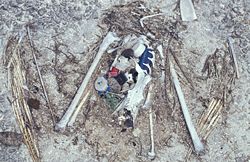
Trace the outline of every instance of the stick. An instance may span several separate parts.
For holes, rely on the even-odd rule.
[[[34,46],[32,41],[31,38],[29,26],[27,26],[27,31],[29,42],[30,44],[33,57],[35,63],[39,78],[40,82],[41,83],[44,94],[49,110],[51,114],[53,125],[55,125],[55,120],[54,113],[50,105],[50,101],[47,94],[46,90],[41,74],[37,61],[37,59],[33,48]]]
[[[109,46],[111,44],[115,41],[117,41],[120,39],[114,34],[116,33],[109,32],[104,39],[95,58],[88,71],[83,81],[74,98],[66,112],[60,121],[56,124],[55,129],[55,130],[59,131],[60,130],[64,130],[70,119],[75,110],[77,105],[87,86],[91,78],[91,77],[95,70],[102,56],[105,52]]]
[[[187,76],[185,71],[183,69],[178,59],[174,53],[173,52],[171,48],[169,48],[169,50],[173,57],[179,68],[183,74],[183,75],[190,84],[192,87],[193,88],[194,88],[192,80]]]
[[[195,150],[198,154],[202,154],[204,152],[204,148],[203,144],[200,139],[193,124],[189,113],[188,108],[186,104],[184,96],[181,88],[180,85],[176,72],[173,65],[171,61],[169,60],[170,67],[170,71],[172,78],[176,91],[177,95],[179,99],[179,101],[181,105],[182,110],[187,126],[188,129],[192,139]]]
[[[239,74],[239,70],[236,56],[233,44],[233,39],[230,37],[228,37],[227,42],[228,40],[229,51],[233,58],[234,65],[236,73],[236,77],[238,80],[240,75]]]

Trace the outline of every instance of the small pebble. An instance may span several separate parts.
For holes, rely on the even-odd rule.
[[[42,16],[46,13],[46,9],[44,8],[40,8],[38,11],[38,15],[41,16]]]

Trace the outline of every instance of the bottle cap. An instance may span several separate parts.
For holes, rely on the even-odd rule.
[[[108,81],[103,77],[98,77],[95,82],[95,89],[99,92],[106,92],[108,88]]]
[[[146,47],[143,43],[139,42],[135,44],[132,48],[134,51],[134,56],[138,58],[139,57],[142,55],[146,48]]]

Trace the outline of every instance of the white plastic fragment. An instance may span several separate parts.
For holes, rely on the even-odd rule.
[[[96,80],[94,85],[95,89],[99,92],[105,92],[108,88],[108,82],[103,76],[99,76]]]
[[[130,62],[129,62],[128,58],[127,58],[123,56],[118,56],[114,61],[111,67],[115,67],[121,71],[125,71],[127,68],[131,66]]]
[[[110,45],[114,42],[119,40],[121,39],[117,37],[115,33],[111,32],[108,32],[108,33],[103,40],[99,48],[99,50],[96,56],[87,73],[83,81],[74,98],[66,112],[60,121],[56,124],[55,129],[56,130],[64,130],[68,123],[71,117],[75,110],[77,105],[87,86],[91,78],[91,77],[95,70],[102,56]]]
[[[160,13],[156,14],[150,15],[144,17],[140,19],[140,24],[143,29],[144,27],[143,21],[146,19],[151,18],[152,18],[152,17],[164,15],[164,13]]]
[[[180,9],[182,21],[192,21],[196,19],[197,19],[197,18],[193,4],[191,0],[180,0]]]
[[[157,49],[159,53],[161,60],[162,70],[161,71],[161,75],[160,79],[161,83],[164,83],[165,81],[165,70],[162,69],[165,68],[165,58],[163,53],[163,49],[162,45],[158,45],[160,46],[157,46]]]
[[[136,63],[136,70],[138,73],[138,78],[136,83],[135,84],[134,88],[128,91],[127,97],[126,97],[115,111],[113,114],[114,114],[123,109],[124,108],[125,108],[130,111],[133,117],[134,123],[139,110],[139,107],[141,103],[144,99],[143,93],[146,86],[149,82],[151,79],[150,75],[146,75],[140,67],[138,63]]]
[[[178,77],[175,70],[173,65],[171,61],[170,62],[170,69],[171,77],[175,87],[177,95],[179,99],[180,104],[181,106],[185,121],[187,125],[187,127],[189,131],[191,138],[192,139],[195,150],[198,154],[202,154],[204,151],[204,146],[200,139],[194,126],[191,119],[188,108],[186,104],[184,96],[179,82]]]
[[[136,35],[133,34],[125,36],[120,46],[116,47],[117,48],[112,48],[107,51],[107,53],[111,53],[119,49],[123,48],[128,49],[126,48],[131,48],[134,44],[137,39],[138,39]]]
[[[227,38],[230,53],[232,56],[234,64],[234,66],[236,73],[236,78],[239,78],[240,77],[238,64],[237,61],[236,55],[234,50],[233,41],[232,37],[228,37],[228,40]]]
[[[142,55],[146,48],[146,47],[143,43],[139,42],[135,44],[132,48],[134,51],[134,56],[138,58]]]

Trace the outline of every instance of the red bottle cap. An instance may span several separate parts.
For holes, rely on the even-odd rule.
[[[111,67],[113,68],[109,71],[108,75],[109,73],[109,77],[116,77],[119,73],[119,69],[118,69],[114,67]]]

